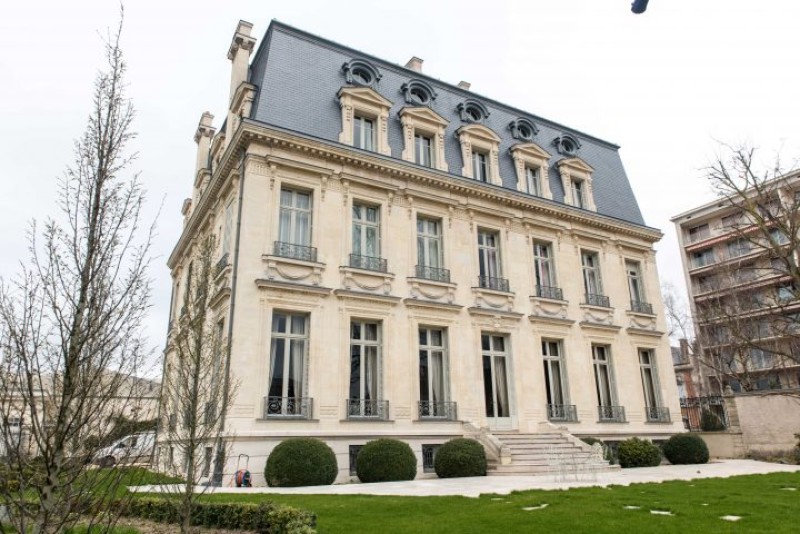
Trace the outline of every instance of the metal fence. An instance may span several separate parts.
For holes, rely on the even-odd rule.
[[[690,431],[703,431],[726,430],[729,426],[729,422],[726,407],[723,397],[719,396],[707,396],[701,397],[680,398],[682,420],[686,429]]]

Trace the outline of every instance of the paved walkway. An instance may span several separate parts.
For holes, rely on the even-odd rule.
[[[430,478],[411,481],[362,484],[358,483],[294,488],[273,488],[265,487],[243,488],[228,487],[220,488],[205,488],[207,493],[267,494],[271,493],[290,494],[327,494],[348,495],[357,494],[411,496],[458,496],[477,497],[482,494],[507,494],[513,491],[535,489],[552,490],[576,487],[619,485],[627,485],[635,483],[660,482],[670,480],[688,480],[704,478],[721,478],[739,475],[762,474],[781,472],[800,472],[800,466],[769,463],[750,460],[721,460],[701,465],[669,465],[647,468],[619,469],[611,472],[532,476],[494,476],[446,479]],[[157,486],[139,486],[132,491],[157,492],[163,488]]]

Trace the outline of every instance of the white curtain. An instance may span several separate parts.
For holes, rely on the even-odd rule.
[[[497,401],[496,412],[496,417],[508,417],[509,415],[508,397],[507,382],[505,362],[505,358],[501,357],[495,357],[494,362],[495,378]]]
[[[304,356],[304,348],[305,342],[302,340],[292,340],[292,352],[291,356],[292,360],[292,372],[291,379],[294,384],[293,393],[295,397],[303,397],[303,378]]]
[[[429,368],[431,384],[430,399],[432,402],[437,403],[444,400],[443,383],[443,362],[442,353],[438,352],[432,352],[429,362]]]

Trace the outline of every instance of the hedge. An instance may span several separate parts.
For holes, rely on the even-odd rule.
[[[378,482],[412,480],[416,477],[417,467],[417,459],[408,444],[394,439],[379,439],[366,443],[360,450],[356,461],[358,478],[363,482]]]
[[[200,526],[210,528],[221,528],[254,531],[261,534],[315,534],[316,516],[311,512],[269,502],[257,504],[251,503],[225,503],[199,502],[194,505],[191,522],[192,526]],[[134,498],[116,503],[113,508],[122,516],[135,517],[163,523],[179,523],[178,503],[173,500],[154,498]]]
[[[441,445],[436,454],[434,461],[434,466],[437,476],[442,478],[485,476],[487,465],[485,450],[481,444],[474,440],[465,438],[455,438]]]
[[[660,465],[661,461],[661,451],[656,445],[649,441],[636,438],[630,438],[619,443],[617,452],[620,465],[624,468],[637,467],[651,467]]]
[[[338,466],[335,454],[329,446],[320,440],[311,438],[291,438],[283,441],[274,448],[267,460],[265,470],[265,479],[270,487],[288,487],[330,485],[334,482],[338,473]]]
[[[676,434],[667,441],[663,449],[665,457],[673,464],[704,464],[708,462],[709,458],[709,450],[702,438],[696,435],[688,434]]]

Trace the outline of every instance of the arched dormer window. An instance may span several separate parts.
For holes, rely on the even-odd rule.
[[[479,101],[470,99],[463,102],[457,106],[457,110],[463,122],[474,123],[482,123],[490,114],[486,106]]]
[[[413,105],[426,106],[430,105],[435,99],[437,95],[433,88],[424,81],[415,79],[403,84],[401,87],[401,92],[403,93],[406,103]]]
[[[569,134],[562,134],[553,140],[553,144],[556,148],[559,154],[566,156],[575,156],[580,148],[581,147],[580,140]]]
[[[528,119],[520,117],[511,122],[509,125],[513,138],[524,142],[527,141],[531,141],[538,132],[538,127]]]
[[[382,76],[378,69],[369,62],[362,59],[353,59],[344,63],[342,67],[342,71],[348,84],[366,87],[373,87],[379,81]]]

